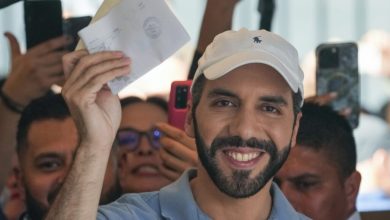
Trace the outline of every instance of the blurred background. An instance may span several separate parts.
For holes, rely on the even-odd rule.
[[[276,0],[276,9],[271,29],[285,38],[298,48],[302,64],[306,72],[306,84],[312,84],[314,79],[310,71],[314,71],[314,48],[320,43],[330,41],[360,41],[369,31],[380,30],[368,37],[367,41],[360,51],[361,72],[370,72],[377,73],[381,67],[382,56],[380,47],[384,47],[383,42],[389,43],[387,34],[390,30],[389,16],[390,6],[390,1],[384,0],[299,0]],[[168,0],[170,6],[191,36],[191,41],[173,57],[131,86],[125,91],[141,95],[153,93],[168,93],[171,79],[185,79],[191,62],[194,49],[196,45],[206,2],[205,0]],[[0,32],[10,31],[15,34],[25,49],[25,35],[23,19],[23,3],[19,2],[4,9],[0,10]],[[233,25],[234,29],[245,27],[256,30],[259,26],[258,0],[242,0],[236,8]],[[92,17],[103,0],[62,0],[62,5],[65,17],[83,16],[88,15]],[[2,36],[0,40],[0,76],[6,76],[9,66],[9,57],[6,39]],[[307,86],[306,95],[314,95],[314,90]],[[150,84],[152,78],[161,78],[161,80],[154,80],[158,85]]]
[[[305,97],[315,95],[315,60],[314,49],[321,43],[343,41],[352,41],[357,42],[359,50],[359,67],[361,88],[360,96],[363,115],[376,116],[370,120],[361,118],[361,124],[355,132],[358,148],[359,169],[363,175],[370,175],[371,171],[364,166],[364,162],[368,160],[378,148],[386,149],[388,153],[386,161],[383,179],[390,179],[390,84],[390,1],[385,0],[275,0],[276,7],[272,23],[272,31],[287,39],[298,49],[302,67],[305,73]],[[197,42],[206,2],[206,0],[167,0],[173,11],[191,36],[191,41],[173,56],[121,92],[121,96],[135,95],[142,97],[153,95],[160,95],[167,96],[172,80],[183,80],[187,78],[192,59]],[[23,3],[22,1],[0,10],[0,33],[11,32],[17,37],[24,52],[26,47]],[[235,9],[233,24],[233,29],[237,30],[243,27],[250,29],[258,29],[260,17],[258,10],[259,0],[241,0]],[[82,16],[93,16],[103,0],[62,0],[63,18]],[[9,71],[9,48],[5,37],[0,35],[0,78],[6,77]],[[372,206],[363,206],[358,202],[358,210],[386,209],[390,211],[390,197],[388,194],[382,208],[376,203],[369,202]],[[361,191],[372,192],[372,186],[362,183]],[[385,184],[390,192],[390,181]],[[370,142],[378,139],[377,143]]]

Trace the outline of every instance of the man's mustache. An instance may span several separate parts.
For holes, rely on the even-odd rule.
[[[227,147],[235,147],[239,148],[242,147],[246,147],[258,149],[263,150],[271,155],[276,154],[277,150],[276,146],[274,142],[270,140],[260,140],[254,137],[249,139],[245,140],[239,136],[231,136],[229,137],[223,137],[215,138],[211,144],[210,153],[212,157],[214,157],[216,153],[217,150],[219,150],[223,149]]]

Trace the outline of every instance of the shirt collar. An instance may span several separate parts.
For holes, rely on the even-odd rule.
[[[163,216],[168,219],[186,219],[190,220],[194,219],[210,219],[206,214],[201,211],[196,202],[193,196],[192,191],[190,187],[190,180],[197,176],[197,171],[194,169],[189,169],[175,182],[165,187],[160,190],[160,201],[161,211]],[[300,219],[300,214],[298,214],[292,206],[276,184],[272,183],[271,189],[272,201],[273,202],[269,220],[286,219],[294,220],[296,219]],[[195,215],[192,213],[198,213]]]
[[[190,180],[194,178],[197,174],[196,169],[189,169],[175,182],[165,187],[160,190],[160,201],[161,211],[163,216],[168,219],[186,219],[190,220],[195,219],[209,219],[206,214],[201,211],[198,206],[193,196],[192,191],[190,187]],[[198,213],[195,216],[194,213]]]
[[[300,214],[299,214],[288,201],[277,185],[278,184],[272,183],[271,189],[272,201],[273,201],[271,213],[269,219],[268,217],[269,220],[284,219],[291,219],[289,220],[301,219],[300,217],[304,216]]]

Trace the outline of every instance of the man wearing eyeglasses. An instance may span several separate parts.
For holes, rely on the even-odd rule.
[[[276,185],[272,183],[273,177],[287,158],[290,148],[294,146],[301,116],[300,110],[303,94],[303,74],[300,68],[296,48],[280,37],[264,30],[256,31],[241,30],[237,31],[228,31],[216,36],[199,61],[199,66],[193,80],[192,93],[193,98],[186,122],[186,131],[189,136],[195,137],[200,162],[196,169],[189,169],[175,182],[156,192],[126,195],[112,204],[100,208],[96,215],[98,196],[95,192],[101,188],[104,166],[107,161],[110,148],[120,124],[120,109],[119,100],[105,85],[108,81],[130,73],[130,59],[120,52],[102,52],[90,55],[85,51],[75,51],[64,58],[65,72],[70,74],[62,93],[71,109],[82,135],[78,151],[71,171],[49,214],[47,219],[101,219],[272,219],[306,219],[295,211]]]

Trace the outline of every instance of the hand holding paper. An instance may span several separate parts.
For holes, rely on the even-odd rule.
[[[161,63],[184,45],[190,39],[188,34],[167,5],[164,0],[123,0],[115,5],[107,15],[79,32],[80,36],[90,53],[105,51],[119,50],[123,52],[132,59],[132,70],[127,76],[119,77],[109,82],[108,84],[112,92],[115,94],[128,85]]]

